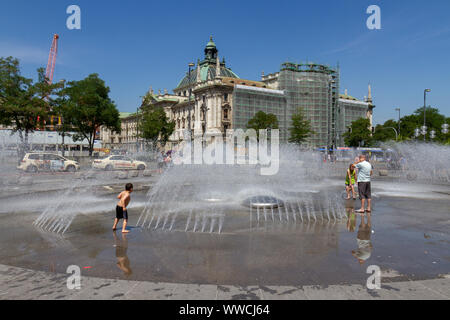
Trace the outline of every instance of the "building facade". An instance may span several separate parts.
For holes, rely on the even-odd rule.
[[[312,129],[314,133],[308,140],[308,144],[312,146],[336,146],[337,142],[338,120],[339,71],[324,65],[320,65],[312,63],[304,64],[295,64],[287,62],[282,64],[280,72],[262,77],[262,81],[275,89],[284,91],[286,98],[286,109],[284,123],[282,130],[282,135],[286,142],[289,138],[289,129],[292,125],[292,116],[300,110],[304,115],[306,119],[310,121]]]
[[[138,136],[138,123],[139,113],[130,113],[120,112],[121,129],[121,133],[114,132],[103,126],[100,129],[100,137],[99,137],[102,142],[103,147],[112,150],[119,150],[131,152],[137,152],[142,151],[142,140]]]
[[[249,120],[259,111],[276,115],[279,123],[281,142],[287,142],[289,138],[289,130],[292,125],[292,116],[300,110],[310,122],[314,133],[308,140],[306,144],[311,147],[327,147],[331,148],[344,145],[342,135],[353,122],[361,117],[370,119],[372,124],[373,105],[370,89],[368,98],[361,101],[346,94],[339,95],[340,69],[314,63],[296,64],[288,62],[282,64],[280,71],[269,75],[262,75],[261,81],[242,79],[226,65],[225,58],[220,59],[218,49],[211,38],[204,51],[204,59],[198,60],[196,65],[191,64],[188,71],[170,95],[166,89],[163,95],[160,90],[157,94],[151,89],[147,94],[143,105],[150,108],[163,108],[169,120],[175,122],[175,131],[169,139],[168,147],[171,148],[183,142],[186,130],[200,130],[204,133],[213,130],[225,134],[228,129],[246,129]],[[138,128],[138,115],[129,114],[122,117],[122,133],[118,135],[102,129],[101,138],[105,147],[116,148],[125,148],[131,151],[139,149]]]
[[[341,135],[346,132],[353,122],[359,119],[364,118],[369,119],[370,123],[370,127],[373,128],[373,110],[375,107],[372,102],[371,92],[371,88],[369,84],[369,92],[368,97],[364,99],[364,101],[359,100],[356,98],[349,95],[348,94],[347,90],[345,90],[345,94],[340,94],[339,105],[339,126],[340,130],[339,135],[338,145],[343,146],[344,144],[344,140]]]

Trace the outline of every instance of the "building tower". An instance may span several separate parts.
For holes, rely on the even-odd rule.
[[[368,95],[366,101],[368,103],[367,118],[369,119],[370,123],[370,129],[372,132],[373,124],[373,109],[375,108],[375,104],[374,106],[372,96],[372,91],[370,83],[369,82],[368,89]]]

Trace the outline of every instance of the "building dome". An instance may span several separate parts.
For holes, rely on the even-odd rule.
[[[206,48],[216,48],[216,46],[213,40],[212,36],[211,35],[210,40],[207,45]]]
[[[196,68],[192,69],[190,75],[188,74],[182,79],[175,90],[187,87],[194,84],[198,82],[197,80],[198,72],[198,68],[200,68],[200,81],[205,81],[213,79],[216,77],[218,63],[220,64],[220,76],[225,77],[236,78],[240,78],[231,69],[226,67],[225,60],[223,58],[222,62],[218,62],[218,52],[216,45],[211,37],[205,49],[205,56],[203,61],[199,61]]]

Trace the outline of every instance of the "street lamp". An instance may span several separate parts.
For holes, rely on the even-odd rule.
[[[400,126],[400,121],[401,121],[400,119],[401,115],[400,113],[401,109],[399,108],[397,108],[394,110],[398,111],[398,134],[399,136],[401,131]]]
[[[433,139],[436,137],[436,132],[437,131],[433,130],[431,131],[430,132],[430,138]]]
[[[384,127],[380,129],[390,129],[394,130],[394,131],[396,135],[396,140],[397,142],[398,138],[399,135],[397,131],[394,127]]]
[[[195,66],[195,64],[191,62],[191,63],[188,64],[189,68],[189,74],[188,72],[189,78],[189,92],[188,109],[188,124],[190,135],[191,133],[191,127],[192,129],[191,122],[191,109],[190,107],[192,90],[191,81],[191,68]]]
[[[424,124],[423,128],[424,134],[424,141],[426,141],[426,96],[427,92],[431,92],[431,89],[425,89],[424,92]]]
[[[448,132],[449,125],[447,124],[443,124],[442,127],[442,132],[443,134],[447,134]]]
[[[140,123],[139,122],[139,107],[137,108],[136,117],[136,152],[137,154],[140,150],[139,135],[139,127]]]
[[[414,131],[414,135],[416,139],[420,136],[420,129],[418,128],[417,127]]]

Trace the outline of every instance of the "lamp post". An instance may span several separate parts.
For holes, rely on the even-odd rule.
[[[396,142],[398,140],[398,136],[399,136],[397,129],[396,129],[393,127],[385,127],[380,129],[393,129],[396,135]]]
[[[398,111],[398,135],[400,135],[401,131],[400,123],[401,119],[400,121],[401,113],[400,115],[401,109],[399,108],[394,109],[397,111]]]
[[[137,108],[136,117],[136,153],[138,153],[140,148],[138,147],[140,147],[139,142],[139,107]]]
[[[424,141],[426,141],[426,96],[427,92],[431,92],[431,89],[425,89],[424,92],[424,122],[423,131],[424,137]]]
[[[189,132],[191,135],[191,127],[192,129],[191,122],[191,106],[190,108],[192,90],[191,81],[191,68],[195,66],[195,64],[191,62],[191,63],[188,64],[189,68],[188,74],[189,76],[189,92],[188,109],[188,122]]]

